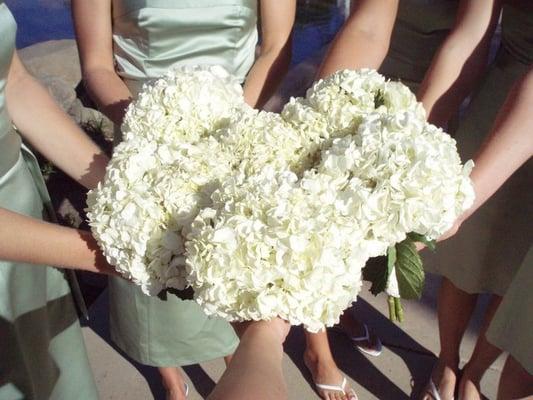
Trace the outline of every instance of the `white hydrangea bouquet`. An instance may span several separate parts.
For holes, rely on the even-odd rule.
[[[363,274],[373,282],[372,291],[388,290],[392,295],[410,298],[420,294],[424,274],[411,240],[434,239],[451,227],[455,217],[470,205],[473,195],[468,177],[469,165],[462,167],[452,138],[425,122],[423,109],[405,85],[387,81],[373,70],[342,71],[316,83],[303,98],[290,100],[281,115],[254,111],[244,104],[240,88],[226,72],[217,67],[180,69],[145,87],[137,102],[129,108],[125,122],[125,142],[117,147],[105,179],[88,199],[92,229],[110,263],[152,295],[166,287],[184,288],[188,284],[195,289],[195,299],[208,314],[221,316],[231,321],[268,319],[278,315],[313,332],[333,324],[359,293]],[[362,270],[368,258],[388,254],[388,266]]]
[[[462,167],[455,141],[441,130],[426,122],[424,110],[410,90],[400,82],[390,82],[373,70],[352,71],[344,69],[317,83],[308,92],[305,98],[293,99],[284,107],[283,115],[310,135],[323,137],[321,148],[331,147],[318,171],[335,177],[348,176],[345,187],[354,187],[351,191],[340,190],[352,207],[349,215],[356,215],[357,223],[363,225],[366,219],[368,229],[367,234],[371,257],[387,254],[386,262],[369,261],[363,271],[364,279],[372,282],[371,290],[375,295],[385,290],[389,295],[389,311],[392,320],[403,320],[400,298],[415,299],[421,297],[424,281],[422,262],[414,243],[421,242],[434,250],[434,241],[451,227],[455,218],[472,205],[474,194],[469,175],[473,164],[470,160]]]
[[[124,141],[116,146],[104,179],[88,196],[88,216],[93,233],[109,262],[126,278],[139,285],[146,294],[155,295],[165,288],[184,289],[187,285],[184,266],[184,240],[182,229],[190,224],[202,207],[210,204],[210,195],[218,185],[218,180],[231,172],[232,159],[210,134],[229,124],[243,113],[251,111],[244,103],[240,84],[221,67],[188,67],[179,70],[171,71],[163,78],[143,87],[137,101],[128,108],[122,128]]]

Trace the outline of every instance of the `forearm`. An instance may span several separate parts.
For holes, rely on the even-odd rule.
[[[215,389],[208,398],[212,400],[224,400],[228,399],[241,400],[249,399],[266,400],[280,400],[288,398],[282,371],[282,359],[283,355],[282,338],[268,326],[269,322],[261,321],[251,323],[242,336],[238,347],[227,370],[225,371]]]
[[[388,39],[384,41],[379,37],[367,31],[346,27],[342,29],[334,40],[318,72],[317,79],[324,78],[337,71],[345,69],[357,69],[366,68],[379,69],[388,51],[389,43]]]
[[[499,112],[491,133],[480,149],[475,159],[475,166],[471,175],[477,197],[472,208],[463,216],[463,220],[472,214],[490,198],[518,168],[528,161],[533,154],[533,114],[530,109],[533,102],[533,72],[530,71],[524,78],[517,82],[510,92],[505,103]]]
[[[505,103],[500,111],[490,134],[480,149],[475,159],[475,166],[471,174],[471,178],[473,183],[476,196],[473,206],[459,217],[452,229],[441,237],[439,241],[452,236],[456,233],[462,223],[478,210],[506,181],[514,172],[530,159],[533,154],[533,115],[530,110],[533,103],[533,74],[531,70],[523,79],[517,82],[509,94]]]
[[[99,110],[118,126],[122,123],[126,110],[132,100],[132,96],[129,90],[123,81],[115,72],[103,68],[83,72],[83,78],[86,88],[90,96],[97,105]]]
[[[94,239],[89,232],[64,227],[32,218],[0,208],[0,259],[16,262],[55,266],[101,273],[114,274],[113,269],[107,264]]]
[[[462,44],[454,38],[450,38],[437,53],[417,93],[417,97],[423,104],[428,116],[428,121],[438,126],[445,126],[448,121],[459,108],[463,101],[473,89],[486,67],[488,55],[487,46],[483,45],[477,49],[473,50]]]
[[[501,8],[501,0],[460,0],[454,25],[450,33],[435,55],[417,94],[418,99],[422,102],[426,110],[429,121],[439,126],[444,126],[460,106],[462,102],[471,92],[485,68],[487,63],[491,40],[497,23]]]
[[[89,94],[101,112],[117,125],[121,125],[126,108],[131,101],[131,94],[127,87],[115,71],[113,45],[112,0],[71,0],[72,13],[82,73],[82,77]]]
[[[65,114],[54,101],[46,89],[28,74],[24,73],[14,79],[8,79],[7,92],[7,105],[9,113],[22,136],[45,157],[85,187],[92,188],[103,178],[108,159],[102,150],[91,141],[69,116]]]
[[[284,47],[267,51],[261,54],[257,59],[250,71],[244,85],[244,97],[246,102],[251,106],[257,108],[261,108],[271,97],[279,85],[286,74],[290,63],[291,51],[291,40],[289,39]]]
[[[399,0],[359,0],[353,3],[353,10],[350,16],[335,38],[318,72],[317,79],[325,77],[339,70],[368,68],[379,69],[387,53],[397,13]]]

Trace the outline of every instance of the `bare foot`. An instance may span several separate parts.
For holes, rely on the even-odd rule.
[[[341,386],[344,378],[343,374],[340,372],[333,359],[321,360],[314,354],[307,350],[304,354],[304,363],[311,373],[314,383],[333,386]],[[347,384],[344,388],[344,392],[341,390],[328,390],[316,388],[320,396],[325,400],[357,400],[355,393]]]
[[[439,359],[433,369],[431,378],[437,390],[439,395],[442,400],[452,400],[454,397],[455,388],[457,379],[457,371],[447,365]],[[432,396],[430,390],[426,389],[421,398],[423,400],[436,400],[434,396]]]
[[[166,395],[166,400],[186,400],[187,398],[185,387],[185,386],[182,388],[176,388],[176,390],[173,389],[167,390]]]
[[[467,364],[464,369],[459,383],[458,390],[458,396],[460,399],[477,400],[481,400],[482,398],[480,390],[480,383],[483,373],[479,374],[471,370]]]

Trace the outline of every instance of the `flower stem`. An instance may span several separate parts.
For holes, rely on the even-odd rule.
[[[403,308],[401,303],[401,299],[395,297],[394,300],[395,312],[397,319],[399,323],[402,323],[404,318],[403,317]]]
[[[389,315],[389,319],[393,322],[399,322],[399,323],[403,322],[403,310],[400,298],[390,296],[388,297]]]
[[[397,321],[396,312],[395,299],[393,296],[389,296],[388,299],[389,314],[389,318],[392,322],[396,322]]]

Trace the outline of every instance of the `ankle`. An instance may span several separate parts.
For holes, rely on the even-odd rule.
[[[306,349],[304,352],[304,360],[309,363],[316,365],[326,365],[335,364],[332,355],[328,352],[318,352],[314,350],[310,349]]]
[[[171,393],[183,391],[182,390],[184,382],[180,372],[177,368],[170,368],[164,367],[166,368],[159,368],[160,374],[161,372],[162,383],[167,392]]]
[[[436,366],[436,368],[445,371],[453,372],[453,373],[457,374],[459,370],[459,366],[460,360],[458,356],[454,355],[450,355],[441,353],[439,356]]]
[[[431,376],[433,381],[437,387],[446,387],[451,386],[455,387],[457,381],[458,371],[458,365],[456,368],[454,364],[451,365],[439,359],[435,365],[432,372]]]

